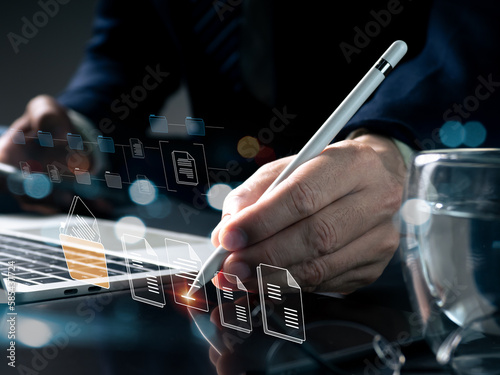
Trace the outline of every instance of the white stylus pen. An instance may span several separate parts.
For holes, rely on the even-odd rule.
[[[407,46],[405,42],[401,41],[396,41],[390,46],[378,61],[367,73],[301,150],[298,154],[269,187],[263,195],[274,189],[280,183],[284,180],[299,166],[317,156],[332,142],[334,138],[380,84],[407,52]],[[188,292],[188,296],[192,295],[194,285],[201,285],[202,276],[207,283],[222,266],[223,262],[230,253],[220,245],[205,262]]]

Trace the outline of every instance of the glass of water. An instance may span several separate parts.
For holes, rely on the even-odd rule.
[[[450,365],[458,374],[500,374],[500,149],[452,149],[420,152],[414,156],[410,169],[401,210],[402,234],[402,251],[405,267],[406,282],[416,311],[420,319],[419,326],[440,363]]]

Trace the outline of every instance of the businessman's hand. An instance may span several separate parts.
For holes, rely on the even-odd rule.
[[[224,203],[222,223],[213,231],[212,241],[216,247],[220,244],[232,252],[223,265],[225,272],[238,275],[242,281],[251,280],[257,265],[261,263],[287,268],[306,291],[328,291],[348,293],[373,282],[380,276],[399,245],[399,232],[392,218],[400,207],[406,170],[400,152],[390,138],[374,135],[365,135],[350,141],[342,141],[330,146],[319,156],[297,168],[289,177],[266,196],[258,200],[265,190],[290,161],[288,157],[265,165],[244,183],[229,194]]]
[[[72,173],[75,167],[87,170],[90,166],[90,159],[86,154],[67,148],[67,142],[57,140],[66,140],[67,133],[75,131],[66,111],[54,98],[44,95],[36,97],[29,102],[23,115],[14,122],[4,136],[0,137],[0,162],[19,168],[21,161],[27,162],[30,166],[32,172],[47,172],[47,164],[54,164],[61,172]],[[41,200],[34,200],[29,197],[25,196],[20,198],[25,209],[47,212],[52,206]],[[52,133],[54,147],[41,147],[36,134],[39,130]],[[23,131],[26,144],[14,144],[11,137],[12,132],[18,130]]]

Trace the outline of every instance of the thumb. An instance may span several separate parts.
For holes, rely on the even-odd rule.
[[[213,245],[217,247],[220,245],[219,236],[220,231],[230,221],[231,217],[243,209],[252,205],[257,201],[291,160],[292,157],[286,157],[267,164],[258,169],[254,174],[243,183],[228,194],[224,201],[221,221],[212,232],[211,238]]]

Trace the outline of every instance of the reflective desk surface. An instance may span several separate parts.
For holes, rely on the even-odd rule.
[[[134,301],[127,290],[17,306],[15,354],[16,369],[9,367],[6,355],[9,347],[7,305],[0,305],[2,316],[0,341],[3,354],[0,364],[1,374],[73,374],[257,374],[389,374],[398,373],[392,368],[395,362],[394,353],[386,352],[382,360],[373,349],[374,336],[379,335],[399,345],[390,345],[395,350],[400,350],[407,360],[400,372],[404,374],[441,374],[450,372],[437,364],[426,343],[421,339],[417,321],[409,309],[404,290],[399,287],[385,287],[383,280],[378,285],[359,291],[343,299],[308,293],[303,294],[306,335],[306,342],[299,344],[266,335],[263,331],[257,295],[250,295],[250,304],[253,311],[253,331],[249,334],[221,327],[217,306],[216,290],[212,284],[208,289],[210,312],[199,312],[174,303],[168,285],[164,285],[168,303],[162,308]]]

